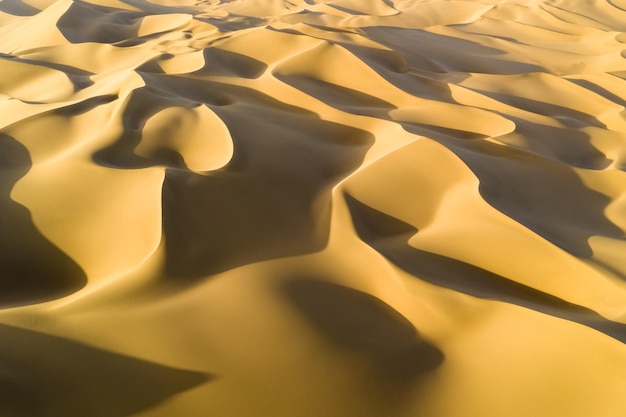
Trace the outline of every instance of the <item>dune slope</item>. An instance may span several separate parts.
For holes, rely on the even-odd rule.
[[[0,0],[0,416],[202,417],[206,416],[523,417],[623,417],[626,407],[626,0]]]

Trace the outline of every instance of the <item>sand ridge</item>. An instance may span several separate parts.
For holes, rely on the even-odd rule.
[[[0,365],[0,416],[57,417],[75,415],[126,417],[203,416],[373,416],[412,417],[522,416],[621,417],[626,409],[626,129],[626,2],[622,0],[198,0],[0,0]]]

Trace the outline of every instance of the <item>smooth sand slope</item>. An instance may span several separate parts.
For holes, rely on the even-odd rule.
[[[624,417],[626,406],[626,0],[121,0],[0,0],[0,417],[492,417]]]

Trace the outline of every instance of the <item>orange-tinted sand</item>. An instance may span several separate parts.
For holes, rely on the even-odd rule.
[[[626,403],[626,0],[0,0],[0,417],[624,417]]]

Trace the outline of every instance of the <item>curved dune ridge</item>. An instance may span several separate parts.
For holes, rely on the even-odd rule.
[[[0,415],[15,417],[327,416],[450,417],[623,417],[626,407],[626,0],[0,0]]]

